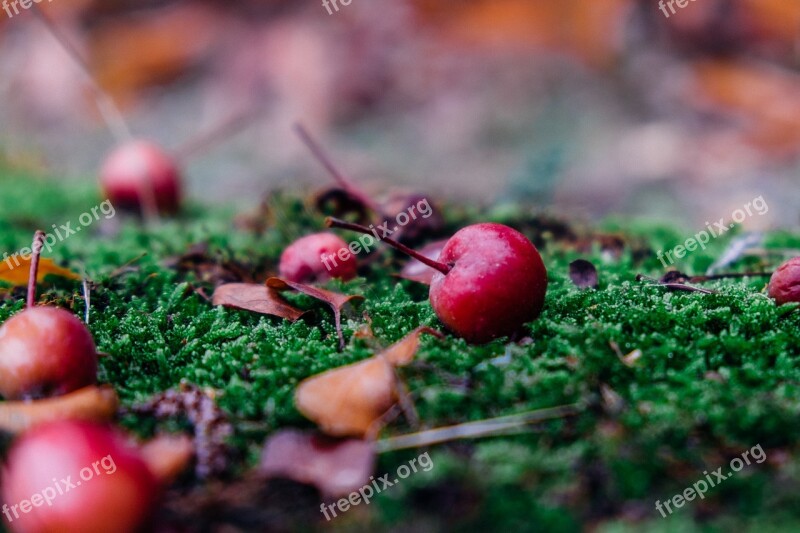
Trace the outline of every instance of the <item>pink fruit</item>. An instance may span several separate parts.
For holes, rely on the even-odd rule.
[[[300,283],[305,283],[332,278],[338,278],[348,280],[356,276],[357,266],[356,257],[350,253],[347,243],[339,237],[331,233],[317,233],[300,238],[285,249],[281,256],[279,266],[280,276],[289,281]]]
[[[100,182],[104,193],[115,206],[125,209],[141,211],[154,207],[161,213],[173,213],[179,210],[181,199],[181,181],[177,163],[154,143],[142,140],[128,142],[118,147],[108,156],[100,171]]]
[[[782,264],[772,275],[768,287],[768,293],[779,305],[791,302],[800,302],[800,257],[795,257]]]
[[[28,285],[26,309],[6,321],[0,328],[0,393],[7,400],[13,400],[62,395],[96,382],[97,362],[97,353],[92,337],[85,325],[69,312],[55,307],[35,307],[39,262],[45,235],[42,231],[36,231],[33,241]]]
[[[389,238],[383,238],[385,242],[437,271],[431,282],[430,299],[432,307],[437,316],[451,331],[473,343],[482,343],[516,332],[523,324],[537,318],[543,306],[547,285],[547,273],[538,250],[524,235],[509,227],[494,223],[482,223],[463,228],[449,239],[437,260],[432,260]],[[370,234],[369,228],[330,218],[326,221],[329,226]]]
[[[71,313],[63,309],[42,306],[29,308],[10,318],[0,328],[0,392],[6,400],[55,396],[67,393],[96,382],[97,364],[97,353],[91,334],[83,323]]]
[[[4,520],[13,531],[32,533],[61,531],[100,532],[131,532],[139,530],[150,515],[158,496],[159,484],[136,449],[127,445],[123,436],[105,426],[79,421],[60,421],[37,426],[24,434],[12,445],[2,480],[3,508]]]
[[[459,231],[448,241],[437,261],[451,267],[448,273],[436,272],[431,283],[430,294],[431,304],[439,319],[453,332],[471,342],[481,343],[516,332],[522,325],[535,319],[540,313],[543,306],[547,285],[547,273],[538,250],[524,235],[504,225],[492,223],[483,223],[466,227]]]

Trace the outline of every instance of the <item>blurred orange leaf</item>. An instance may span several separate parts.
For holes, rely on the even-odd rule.
[[[31,256],[16,255],[6,259],[0,263],[0,280],[15,286],[23,286],[27,285],[29,276],[31,261]],[[37,283],[43,282],[46,276],[51,275],[67,279],[80,280],[81,276],[69,270],[56,265],[52,259],[45,258],[41,258],[37,275]]]
[[[363,361],[331,370],[309,378],[300,383],[296,391],[295,398],[297,409],[305,416],[317,424],[323,432],[333,436],[353,436],[362,438],[369,433],[375,422],[397,402],[396,378],[392,364],[383,357],[374,357]]]

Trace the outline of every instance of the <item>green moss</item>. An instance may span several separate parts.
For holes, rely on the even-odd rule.
[[[551,277],[545,310],[531,326],[532,343],[523,346],[499,341],[476,347],[450,336],[443,340],[425,338],[416,363],[401,371],[426,428],[580,401],[591,403],[579,417],[536,425],[531,433],[435,447],[433,471],[411,478],[375,501],[374,527],[389,528],[398,524],[423,524],[434,528],[572,531],[587,523],[604,523],[604,532],[628,531],[632,520],[652,531],[721,531],[746,518],[752,525],[761,516],[777,531],[797,522],[798,465],[791,455],[800,436],[800,313],[777,307],[764,296],[765,277],[707,283],[718,295],[673,292],[634,281],[637,271],[658,277],[664,270],[654,255],[626,250],[619,260],[609,260],[598,247],[584,256],[600,267],[601,289],[580,291],[569,282],[566,266],[579,255],[552,233],[539,233],[528,209],[507,207],[486,216],[517,226],[546,244],[541,249]],[[307,376],[368,357],[373,351],[364,340],[350,340],[344,353],[339,353],[332,318],[326,307],[301,296],[289,296],[314,312],[297,323],[212,306],[192,290],[212,287],[191,273],[179,273],[165,266],[167,258],[181,254],[193,243],[208,242],[211,255],[243,262],[256,270],[273,269],[282,248],[296,236],[319,229],[322,220],[293,195],[275,195],[270,203],[278,222],[261,236],[232,227],[233,211],[193,207],[180,219],[147,229],[119,214],[110,221],[101,220],[57,245],[50,254],[55,260],[94,279],[90,328],[102,353],[100,380],[114,384],[126,406],[184,381],[219,390],[219,404],[234,422],[235,473],[253,466],[268,433],[283,427],[312,427],[293,407],[294,389]],[[0,249],[11,252],[29,244],[33,230],[71,221],[100,202],[91,188],[65,189],[47,181],[10,175],[0,179]],[[344,325],[347,340],[363,322],[362,311],[369,315],[376,338],[386,346],[420,325],[439,326],[422,287],[393,277],[388,260],[361,278],[329,288],[367,297]],[[664,521],[655,510],[654,501],[667,499],[757,443],[774,459],[749,467]],[[690,233],[641,222],[609,221],[603,225],[659,251],[681,243]],[[39,296],[83,314],[80,284],[60,281],[42,290]],[[688,256],[678,268],[702,273],[732,238],[727,236]],[[602,386],[612,389],[626,405],[616,416],[598,407]],[[144,416],[125,415],[123,425],[146,436],[159,426]],[[446,213],[451,228],[482,216],[477,210],[454,207]],[[21,309],[21,290],[14,290],[0,303],[0,321]],[[768,247],[800,248],[799,236],[783,233],[768,236]],[[416,452],[383,455],[378,471],[391,472]],[[625,366],[610,345],[613,340],[624,354],[639,348],[643,354],[635,367]],[[399,421],[389,432],[410,431]]]

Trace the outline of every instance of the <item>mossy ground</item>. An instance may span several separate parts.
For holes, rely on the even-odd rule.
[[[519,345],[497,341],[477,348],[450,336],[443,340],[425,338],[416,362],[402,372],[426,428],[581,401],[590,403],[580,416],[535,425],[530,433],[436,446],[429,451],[435,467],[401,482],[372,503],[332,522],[343,529],[563,531],[599,526],[599,531],[788,531],[800,524],[800,464],[793,457],[800,434],[800,314],[791,307],[777,308],[763,293],[766,277],[705,283],[720,294],[671,292],[634,281],[637,272],[659,277],[664,269],[654,256],[624,251],[619,259],[608,260],[597,245],[586,257],[599,267],[600,290],[577,290],[567,276],[567,265],[580,255],[531,224],[532,214],[524,209],[471,210],[455,207],[448,216],[452,227],[477,218],[513,224],[546,243],[541,248],[550,279],[545,311],[530,327],[533,344]],[[211,253],[262,270],[273,269],[281,250],[293,237],[319,229],[321,220],[293,196],[282,196],[280,222],[259,235],[232,227],[233,210],[192,207],[184,217],[147,230],[119,213],[111,222],[99,222],[56,246],[50,257],[94,280],[90,326],[100,350],[110,355],[101,361],[100,381],[114,384],[126,406],[185,381],[219,390],[219,404],[234,424],[232,479],[256,463],[266,435],[279,428],[312,426],[293,407],[296,384],[310,375],[365,358],[374,351],[366,340],[351,340],[340,354],[329,311],[304,297],[290,297],[316,311],[311,317],[292,324],[278,319],[212,306],[191,289],[210,285],[165,266],[165,259],[184,253],[192,243],[209,242]],[[101,201],[91,185],[75,188],[4,170],[0,179],[0,251],[11,252],[29,244],[33,230],[71,221]],[[376,339],[386,346],[419,325],[439,326],[422,286],[393,278],[388,255],[358,279],[330,286],[367,299],[344,325],[347,340],[363,322],[361,311],[368,312]],[[668,499],[743,451],[760,444],[769,460],[751,465],[664,520],[654,508],[655,501]],[[628,235],[655,250],[680,244],[693,230],[611,220],[602,228]],[[40,298],[84,314],[80,284],[61,281],[40,289]],[[730,238],[721,238],[678,265],[685,272],[700,273],[721,253]],[[0,299],[0,322],[23,307],[19,288]],[[410,451],[382,455],[377,471],[391,472],[418,452]],[[128,414],[121,423],[144,436],[157,428],[153,420]],[[616,413],[602,408],[601,388],[612,389],[625,403]],[[610,347],[613,340],[624,354],[638,348],[643,354],[635,367],[626,366]],[[800,239],[785,233],[769,237],[771,247],[800,247]],[[388,434],[409,431],[401,422],[387,429]],[[307,515],[318,517],[319,500]]]

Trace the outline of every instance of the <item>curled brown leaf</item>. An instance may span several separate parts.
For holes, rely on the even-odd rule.
[[[274,291],[260,284],[232,283],[219,286],[213,293],[212,301],[213,305],[217,305],[260,313],[287,319],[293,322],[303,316],[304,312],[292,306],[282,298]]]
[[[359,295],[346,295],[304,284],[290,281],[275,277],[267,279],[266,287],[277,291],[294,290],[321,301],[329,305],[333,312],[336,331],[339,339],[339,349],[342,350],[345,344],[341,326],[341,312],[344,307],[355,300],[364,300],[364,297]]]
[[[269,478],[285,478],[315,486],[326,496],[334,498],[344,496],[368,484],[370,476],[374,470],[376,454],[373,443],[359,439],[335,439],[324,435],[293,430],[284,430],[276,433],[267,440],[261,457],[260,472]]]

